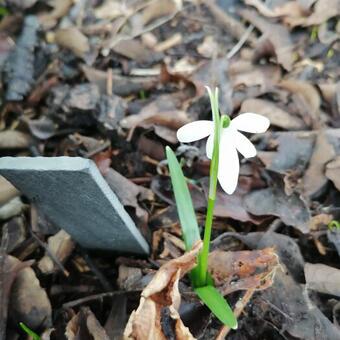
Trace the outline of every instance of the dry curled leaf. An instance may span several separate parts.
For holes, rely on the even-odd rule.
[[[334,184],[336,188],[340,191],[340,175],[339,177],[340,171],[340,156],[338,156],[332,161],[327,164],[326,169],[326,174],[327,178],[331,180]]]
[[[313,147],[315,139],[315,136],[311,134],[303,132],[291,133],[293,132],[281,132],[272,136],[274,139],[269,142],[273,143],[277,145],[277,152],[259,152],[258,156],[264,163],[268,169],[281,173],[284,173],[291,170],[297,170],[301,172],[305,169],[309,161],[313,151]]]
[[[294,62],[293,55],[293,46],[289,32],[285,26],[279,24],[275,24],[270,22],[264,18],[259,16],[256,11],[245,9],[240,11],[240,13],[244,19],[248,21],[261,31],[263,34],[261,40],[269,40],[273,46],[278,63],[282,65],[287,71],[291,71]]]
[[[110,340],[105,330],[100,324],[94,315],[88,307],[83,307],[67,324],[65,333],[67,340]]]
[[[267,100],[259,99],[248,99],[243,102],[241,107],[240,112],[255,112],[262,115],[266,117],[270,120],[271,124],[278,127],[289,130],[301,130],[306,127],[303,121],[297,117],[290,114],[279,107],[273,103]]]
[[[319,25],[325,22],[330,18],[338,16],[340,13],[340,2],[337,0],[318,0],[314,6],[312,13],[308,16],[304,16],[287,18],[285,21],[290,27],[301,26],[307,27],[305,26]]]
[[[259,0],[245,0],[245,3],[252,6],[256,8],[261,15],[272,18],[281,17],[298,17],[302,16],[304,12],[298,1],[288,1],[284,3],[281,5],[275,6],[274,8],[270,8],[266,6],[266,3]]]
[[[325,168],[327,163],[334,158],[335,154],[334,148],[330,142],[327,139],[326,135],[324,131],[320,131],[317,136],[316,142],[315,144],[313,153],[310,160],[309,165],[304,175],[303,180],[303,188],[305,195],[313,197],[320,194],[323,190],[328,181],[327,177],[325,175]]]
[[[255,215],[272,215],[280,217],[285,224],[295,227],[303,233],[309,233],[309,224],[311,216],[310,210],[304,201],[294,192],[289,197],[280,186],[270,188],[254,191],[249,194],[245,197],[245,204],[248,212]]]
[[[66,15],[68,11],[73,3],[73,0],[51,0],[53,1],[49,1],[49,5],[53,5],[53,9],[49,12],[43,14],[38,17],[40,22],[43,27],[48,28],[54,26],[59,18],[61,18]]]
[[[195,266],[197,255],[202,246],[202,242],[196,244],[191,251],[178,258],[172,260],[163,265],[157,272],[151,281],[142,292],[139,306],[136,310],[132,312],[125,330],[124,335],[126,339],[145,340],[167,340],[164,329],[166,327],[171,327],[177,339],[194,339],[189,330],[184,325],[179,315],[178,310],[180,306],[181,298],[178,288],[178,284],[180,279]]]
[[[340,339],[340,332],[334,325],[309,298],[307,291],[303,289],[302,285],[295,281],[291,275],[287,272],[278,271],[275,277],[273,286],[261,293],[260,301],[264,301],[264,306],[267,306],[261,313],[264,317],[270,315],[269,319],[273,322],[284,315],[282,325],[293,338],[298,339],[308,339],[312,340],[329,339]]]
[[[245,222],[249,221],[255,224],[260,224],[263,222],[263,218],[251,215],[247,211],[244,203],[244,199],[245,195],[251,191],[253,183],[253,178],[242,176],[240,176],[238,186],[236,190],[233,195],[226,195],[222,189],[218,188],[216,194],[216,201],[214,211],[214,216],[218,217],[227,218],[231,218],[237,221]],[[209,181],[207,177],[199,181],[202,186],[205,193],[206,199],[208,196]],[[201,197],[197,195],[192,195],[194,204],[196,207],[198,204],[197,200]],[[206,201],[204,201],[202,205],[205,208]]]
[[[153,127],[157,135],[169,142],[175,144],[178,142],[176,135],[176,130],[182,126],[189,122],[189,120],[187,112],[176,109],[174,102],[178,100],[172,96],[167,95],[165,96],[159,96],[157,100],[150,103],[143,107],[139,113],[122,119],[120,123],[123,128],[131,129],[131,133],[138,126],[148,129],[148,128]]]
[[[293,101],[294,101],[303,119],[307,124],[317,128],[320,124],[319,119],[320,112],[319,111],[321,103],[320,95],[314,86],[308,82],[294,79],[283,79],[278,85],[278,86],[287,90],[292,94]]]
[[[109,168],[105,174],[105,178],[108,184],[111,188],[117,195],[121,201],[124,206],[129,206],[135,208],[137,217],[145,221],[147,220],[148,213],[140,206],[138,201],[149,200],[147,201],[152,201],[154,197],[153,192],[149,189],[145,188],[134,183],[113,169]]]
[[[306,263],[304,267],[304,271],[308,288],[323,293],[333,295],[340,297],[340,270],[323,264],[316,264]]]
[[[158,55],[154,53],[143,45],[139,40],[133,39],[131,40],[123,40],[119,42],[113,47],[113,51],[116,53],[138,62],[139,63],[149,63],[153,61],[157,56]]]
[[[280,67],[275,65],[255,65],[250,62],[246,61],[236,61],[230,65],[229,72],[230,79],[235,89],[244,86],[248,87],[255,86],[259,86],[262,93],[263,92],[267,92],[271,89],[280,81],[281,75]]]
[[[273,248],[265,248],[261,250],[227,252],[219,250],[213,251],[209,256],[209,271],[214,280],[217,288],[225,295],[229,294],[235,291],[253,289],[260,290],[268,288],[272,284],[275,273],[279,265],[278,257]]]

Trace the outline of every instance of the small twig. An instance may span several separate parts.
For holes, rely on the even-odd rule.
[[[85,261],[90,268],[90,269],[96,276],[106,291],[111,291],[113,290],[113,286],[111,284],[106,278],[102,272],[101,272],[95,264],[94,262],[88,254],[83,248],[79,247],[82,256]]]
[[[70,274],[69,273],[66,269],[61,262],[49,248],[49,247],[45,242],[41,241],[37,235],[29,228],[28,228],[31,235],[37,242],[46,252],[46,253],[59,268],[67,278]]]
[[[110,292],[102,293],[89,296],[71,301],[63,304],[62,307],[66,309],[67,308],[72,308],[79,305],[92,301],[101,299],[107,297],[111,297],[117,295],[131,293],[140,293],[140,291],[128,291],[130,292],[124,291],[112,291]]]
[[[282,315],[286,318],[290,320],[290,321],[294,321],[295,320],[286,313],[280,309],[275,305],[269,301],[267,300],[262,297],[260,297],[261,300],[267,304],[273,309]]]
[[[246,306],[250,300],[253,295],[255,291],[255,289],[248,289],[241,299],[237,302],[234,310],[234,314],[236,318],[240,318],[239,317]],[[216,338],[216,340],[222,340],[226,337],[230,330],[230,328],[228,326],[224,325],[220,330]]]
[[[227,59],[231,59],[242,47],[245,43],[254,29],[254,25],[250,25],[244,33],[240,39],[237,43],[230,51],[227,55]]]
[[[107,72],[107,76],[106,91],[108,96],[112,96],[113,92],[113,73],[112,68],[108,68]]]
[[[276,232],[278,228],[280,228],[283,224],[283,223],[280,218],[278,218],[274,220],[270,225],[266,232],[266,233],[275,232]]]

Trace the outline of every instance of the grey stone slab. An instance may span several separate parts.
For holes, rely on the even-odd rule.
[[[45,213],[49,220],[66,231],[81,245],[87,248],[144,254],[148,254],[149,248],[147,243],[118,199],[101,175],[94,162],[87,159],[76,157],[2,157],[0,161],[0,173]]]

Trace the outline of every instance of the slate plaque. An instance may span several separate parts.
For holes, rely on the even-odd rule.
[[[2,157],[0,161],[0,174],[10,181],[16,187],[48,217],[51,222],[68,232],[81,246],[91,249],[95,249],[144,254],[149,253],[149,246],[120,202],[100,173],[93,161],[78,157]]]

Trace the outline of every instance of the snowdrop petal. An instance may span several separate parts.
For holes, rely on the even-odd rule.
[[[253,113],[243,113],[234,118],[231,122],[231,126],[236,129],[241,131],[253,133],[261,133],[265,132],[268,128],[270,124],[270,123],[269,119],[261,115]]]
[[[205,120],[201,120],[199,121],[195,121],[187,124],[181,127],[177,132],[177,137],[180,142],[187,143],[199,140],[208,136],[212,133],[214,129],[214,125],[212,121]]]
[[[219,168],[218,175],[218,179],[221,186],[224,191],[228,194],[232,194],[235,190],[238,182],[239,170],[239,161],[238,154],[233,142],[233,135],[229,129],[227,129],[222,132],[220,148]]]
[[[212,133],[208,138],[206,145],[206,153],[208,158],[211,159],[212,159],[213,148],[214,144],[214,136]]]
[[[246,158],[250,158],[256,156],[257,151],[256,150],[255,146],[249,141],[249,139],[242,134],[236,130],[234,130],[233,133],[233,142],[237,150]]]

